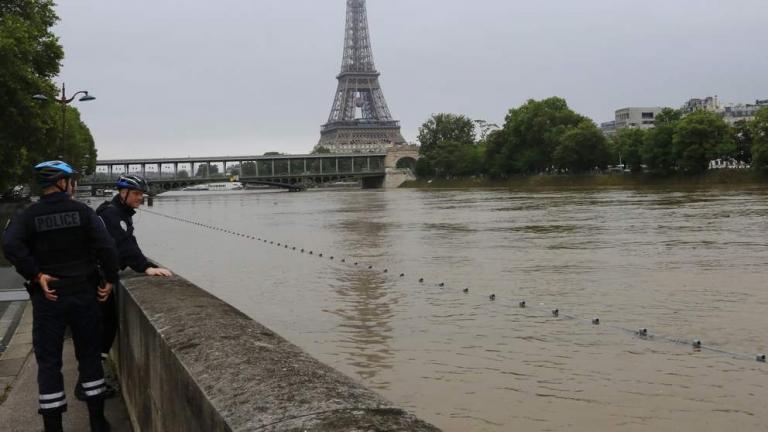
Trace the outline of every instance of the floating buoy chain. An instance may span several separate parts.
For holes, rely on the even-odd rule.
[[[706,351],[721,354],[740,359],[753,359],[761,363],[766,363],[766,354],[759,353],[755,357],[746,354],[727,351],[703,344],[701,340],[670,337],[651,333],[648,328],[632,329],[614,325],[610,325],[605,327],[623,331],[645,340],[663,340],[674,344],[691,346],[695,351]],[[142,212],[211,230],[224,233],[278,247],[321,258],[325,257],[325,253],[315,251],[252,235],[241,233],[235,231],[189,219],[172,216],[146,209],[140,209]],[[554,318],[576,321],[582,323],[588,323],[594,326],[600,326],[604,324],[598,316],[590,319],[583,319],[572,315],[564,314],[559,308],[549,309],[549,315]],[[337,261],[352,267],[364,267],[370,270],[374,270],[374,265],[367,265],[349,258],[342,258]],[[538,309],[523,299],[516,304],[521,309]],[[381,271],[389,277],[394,277],[395,272],[390,274],[390,270],[385,268]],[[488,298],[493,302],[497,299],[496,294],[490,294]],[[446,282],[440,282],[435,285],[441,288],[446,287]],[[470,288],[463,288],[462,292],[466,294],[470,293]],[[425,278],[419,278],[417,283],[424,284]],[[406,273],[399,273],[399,279],[405,278]],[[328,256],[328,260],[335,260],[336,256]]]

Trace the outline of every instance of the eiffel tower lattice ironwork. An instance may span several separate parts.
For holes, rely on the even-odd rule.
[[[328,122],[322,126],[318,147],[322,146],[334,153],[342,153],[383,151],[392,146],[405,143],[400,131],[400,123],[393,119],[383,94],[379,81],[379,74],[374,65],[367,17],[366,0],[347,0],[347,9],[344,51],[341,72],[337,77],[338,85]]]

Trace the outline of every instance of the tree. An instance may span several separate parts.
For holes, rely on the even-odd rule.
[[[449,177],[474,175],[480,172],[482,168],[482,157],[479,146],[473,144],[461,143],[454,141],[441,141],[433,151],[432,155],[429,159],[431,166],[439,175]]]
[[[490,123],[482,119],[478,119],[474,121],[476,127],[478,136],[477,137],[477,141],[485,141],[490,133],[499,129],[498,125],[494,123]]]
[[[419,130],[418,139],[420,145],[420,152],[422,156],[430,157],[432,152],[442,143],[450,141],[456,143],[469,145],[475,143],[474,122],[466,116],[452,114],[442,113],[434,115],[421,126]]]
[[[566,170],[571,173],[581,173],[590,171],[596,168],[604,169],[608,163],[609,155],[607,140],[602,132],[591,120],[584,120],[576,127],[570,129],[559,138],[559,143],[553,154],[553,163],[559,170]]]
[[[718,115],[709,111],[699,110],[685,117],[678,123],[673,136],[673,149],[680,169],[684,172],[693,174],[702,173],[708,169],[710,161],[719,158],[725,158],[735,153],[735,147],[728,124]]]
[[[752,158],[752,168],[761,173],[768,174],[768,108],[762,108],[756,115],[754,120],[750,124],[750,128],[753,138],[753,142],[751,150]]]
[[[752,123],[743,120],[739,120],[732,126],[733,140],[735,144],[735,150],[734,159],[747,164],[751,164],[752,160],[753,133],[752,128]]]
[[[189,178],[189,173],[185,170],[181,170],[177,173],[176,177],[180,179],[185,179]]]
[[[637,172],[642,171],[642,150],[645,140],[646,134],[645,130],[636,128],[628,128],[626,129],[621,129],[612,137],[613,151],[616,155],[616,160],[622,162],[625,166],[630,168],[632,172]]]
[[[677,161],[673,149],[673,140],[676,127],[682,116],[680,112],[671,108],[665,108],[656,116],[655,123],[655,127],[646,132],[641,150],[641,154],[643,162],[648,167],[651,172],[664,175],[674,172],[677,168]]]
[[[41,103],[32,99],[31,95],[42,94],[53,100],[57,91],[51,79],[59,74],[63,51],[58,39],[51,30],[58,20],[54,10],[53,0],[7,0],[0,3],[0,166],[4,167],[0,181],[0,191],[11,185],[27,181],[31,178],[31,166],[42,160],[65,156],[68,162],[80,169],[85,164],[89,165],[89,172],[95,167],[96,154],[92,138],[74,108],[66,107],[64,114],[67,118],[66,135],[60,139],[62,132],[62,108],[54,102]]]
[[[331,150],[324,146],[317,146],[312,152],[311,154],[330,154],[331,152]]]
[[[560,145],[562,136],[571,128],[578,126],[586,118],[571,110],[564,99],[556,97],[552,97],[541,101],[531,100],[519,108],[510,110],[505,120],[504,131],[505,142],[500,152],[497,148],[492,149],[495,154],[505,158],[497,163],[501,170],[507,173],[517,173],[528,174],[545,172],[552,168],[555,149]]]
[[[475,141],[475,123],[466,116],[442,113],[434,115],[422,125],[419,131],[418,139],[421,145],[420,150],[421,158],[416,166],[417,174],[421,176],[435,175],[448,176],[460,176],[476,174],[482,170],[482,157],[480,148]]]
[[[504,128],[490,132],[484,141],[485,145],[484,160],[485,171],[492,177],[497,178],[505,177],[508,173],[508,163],[512,158],[506,154],[507,150],[507,136]]]
[[[270,151],[271,152],[268,152],[264,153],[264,156],[276,156],[283,155],[283,153]]]

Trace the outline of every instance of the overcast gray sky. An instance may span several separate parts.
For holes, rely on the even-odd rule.
[[[768,8],[767,0],[556,0],[540,1],[490,0],[367,0],[375,60],[390,109],[402,123],[405,139],[415,141],[418,128],[433,112],[453,112],[501,123],[508,109],[527,101],[555,95],[566,98],[572,108],[600,122],[613,119],[613,110],[626,106],[678,106],[690,98],[719,94],[722,102],[749,102],[768,97],[768,32],[764,31]],[[56,29],[66,52],[61,78],[70,90],[89,89],[98,100],[78,105],[95,137],[101,158],[203,155],[251,155],[272,151],[308,153],[319,139],[319,127],[327,120],[341,63],[346,0],[59,0],[60,23]]]

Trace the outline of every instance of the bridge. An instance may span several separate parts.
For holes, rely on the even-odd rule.
[[[232,156],[129,159],[97,160],[95,173],[81,179],[80,186],[89,186],[92,190],[112,188],[120,175],[133,174],[145,177],[155,193],[202,184],[238,181],[245,185],[264,185],[296,191],[335,182],[359,181],[363,188],[379,188],[385,186],[387,178],[405,174],[414,168],[418,156],[418,146],[394,146],[388,152],[374,153],[292,155]]]

